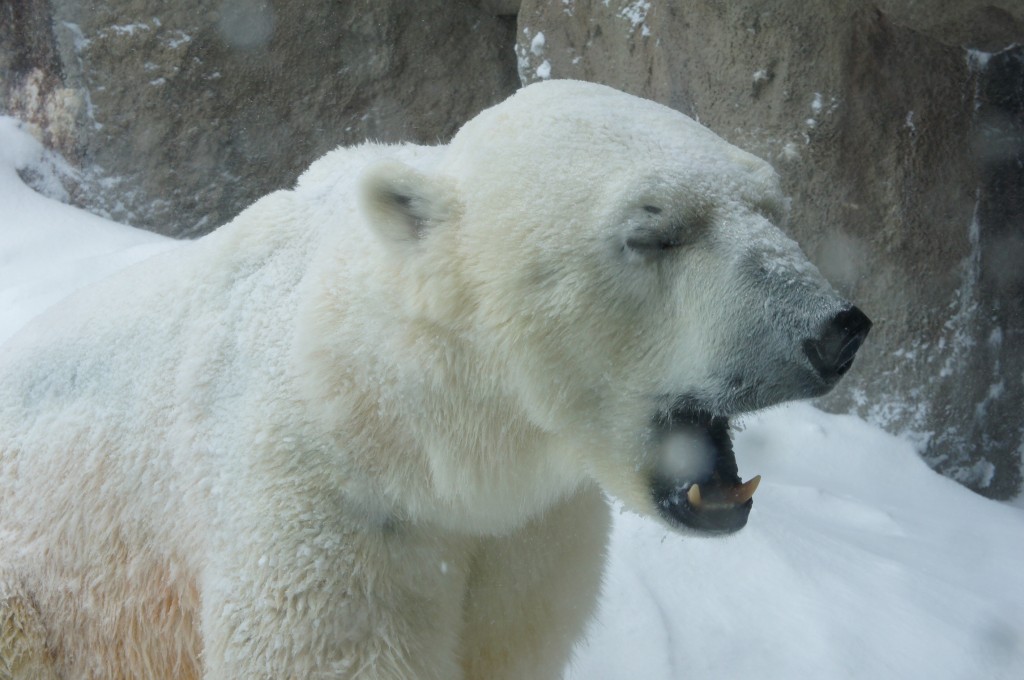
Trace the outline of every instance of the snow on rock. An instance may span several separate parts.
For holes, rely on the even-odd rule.
[[[642,35],[649,36],[650,32],[646,24],[647,15],[651,8],[651,3],[647,0],[635,0],[619,10],[619,16],[629,21],[634,30],[640,26]]]
[[[521,82],[525,84],[537,80],[547,80],[551,78],[551,61],[545,58],[546,40],[544,32],[537,32],[530,41],[529,48],[519,45],[514,48],[517,56],[517,68]],[[530,30],[528,27],[523,29],[524,35],[529,35]],[[534,68],[533,63],[537,60],[540,60]]]
[[[542,56],[544,52],[544,48],[546,43],[544,32],[538,32],[531,41],[530,52],[537,56]]]

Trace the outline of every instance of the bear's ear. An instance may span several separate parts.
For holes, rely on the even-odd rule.
[[[361,199],[364,210],[372,229],[386,242],[398,244],[415,242],[421,239],[435,226],[451,220],[457,211],[458,204],[454,188],[441,179],[430,177],[402,163],[389,161],[372,166],[363,177],[361,185]]]

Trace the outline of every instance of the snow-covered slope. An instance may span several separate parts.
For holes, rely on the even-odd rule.
[[[52,179],[51,168],[61,160],[47,155],[41,145],[15,119],[0,116],[0,344],[30,318],[78,288],[159,251],[174,247],[175,242],[167,238],[109,221],[45,197],[28,188],[20,179],[18,170],[32,168]]]
[[[1024,511],[985,499],[928,469],[909,444],[853,417],[828,415],[807,405],[792,405],[751,418],[736,439],[737,460],[744,475],[763,474],[747,528],[721,541],[679,538],[636,516],[619,515],[613,539],[611,567],[599,621],[572,674],[571,678],[644,679],[708,678],[725,679],[822,679],[967,680],[1024,679]]]
[[[908,444],[852,417],[828,415],[806,405],[793,405],[748,418],[736,439],[737,458],[743,476],[764,475],[747,528],[728,539],[701,539],[677,536],[655,523],[626,513],[617,514],[605,592],[599,616],[568,677],[581,680],[676,680],[680,678],[791,680],[795,678],[887,680],[1018,680],[1024,677],[1024,509],[988,501],[927,469]],[[0,343],[26,321],[74,289],[176,244],[170,240],[95,217],[37,194],[23,185],[15,169],[37,165],[44,156],[41,147],[12,119],[0,119]]]

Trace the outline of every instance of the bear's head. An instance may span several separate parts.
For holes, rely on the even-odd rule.
[[[365,204],[378,233],[417,274],[420,311],[474,347],[483,368],[475,373],[503,383],[534,426],[560,436],[583,471],[629,507],[702,532],[727,533],[745,525],[756,481],[740,483],[729,434],[729,418],[786,401],[823,395],[846,373],[871,324],[865,316],[837,294],[779,227],[788,209],[775,172],[767,163],[731,145],[680,112],[598,85],[569,81],[549,81],[530,86],[466,123],[444,152],[436,169],[426,173],[392,162],[373,169],[364,184]]]

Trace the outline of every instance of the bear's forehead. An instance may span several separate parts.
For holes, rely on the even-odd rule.
[[[506,162],[526,159],[533,162],[538,154],[554,155],[568,162],[602,162],[654,173],[658,172],[730,176],[733,181],[753,180],[757,185],[775,173],[765,161],[730,144],[702,125],[674,109],[598,84],[567,80],[538,82],[523,88],[510,98],[483,113],[464,127],[452,142],[454,152],[467,147],[476,158],[486,157],[488,147]]]
[[[644,137],[663,138],[667,141],[674,138],[693,138],[693,142],[711,145],[728,144],[708,129],[684,114],[661,104],[601,85],[578,81],[559,80],[536,83],[520,89],[516,94],[494,108],[506,115],[506,119],[539,128],[549,125],[557,126],[562,134],[573,130],[604,129],[610,136]]]

